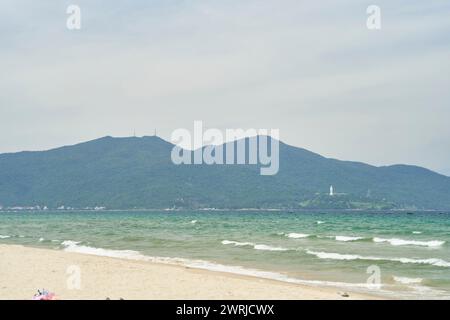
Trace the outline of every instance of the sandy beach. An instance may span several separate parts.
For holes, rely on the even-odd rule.
[[[0,245],[0,299],[31,299],[38,288],[44,288],[56,293],[59,299],[131,299],[374,299],[378,297],[348,292],[349,297],[342,297],[342,291],[336,288],[313,287],[245,276],[190,268],[179,266],[111,258],[47,249],[33,248],[16,245]],[[73,277],[79,270],[80,278]]]

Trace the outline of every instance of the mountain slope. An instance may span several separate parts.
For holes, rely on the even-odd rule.
[[[301,148],[292,147],[280,142],[280,171],[274,176],[259,176],[259,166],[250,165],[173,165],[170,156],[173,145],[157,137],[127,138],[104,137],[96,140],[46,151],[0,154],[0,206],[47,206],[52,209],[62,205],[78,208],[101,206],[109,208],[168,208],[177,207],[194,208],[203,207],[236,208],[391,208],[450,209],[450,178],[419,167],[402,165],[383,167],[376,167],[361,163],[329,159]],[[330,184],[334,186],[338,194],[333,197],[327,195]]]

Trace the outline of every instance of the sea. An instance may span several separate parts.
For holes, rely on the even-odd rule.
[[[0,211],[0,244],[12,244],[127,259],[179,265],[196,268],[257,277],[312,286],[328,286],[340,291],[362,292],[388,298],[403,299],[450,299],[450,212],[367,212],[361,211],[299,212],[247,210],[222,210],[179,211],[173,210],[99,211],[60,211]]]

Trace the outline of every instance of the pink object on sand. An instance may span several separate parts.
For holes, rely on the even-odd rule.
[[[31,299],[34,300],[57,300],[56,296],[55,294],[48,291],[44,289],[42,292],[38,290],[38,294],[37,294]]]

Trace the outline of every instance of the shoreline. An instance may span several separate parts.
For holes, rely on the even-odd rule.
[[[352,291],[335,287],[290,283],[278,280],[211,270],[179,265],[102,256],[48,249],[0,244],[0,300],[8,299],[29,300],[40,289],[45,288],[55,293],[60,300],[90,299],[94,300],[115,299],[159,300],[164,299],[173,300],[177,299],[248,300],[287,299],[285,300],[332,299],[346,300],[353,299],[386,299],[385,297]],[[349,297],[342,297],[342,291],[348,293]],[[80,289],[75,288],[79,282]]]

